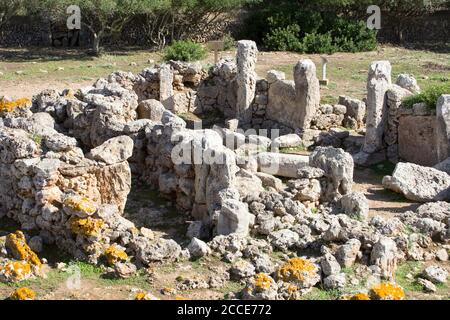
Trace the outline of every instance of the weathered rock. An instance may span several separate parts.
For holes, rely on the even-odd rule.
[[[309,160],[308,156],[288,154],[274,153],[265,152],[258,154],[257,158],[258,162],[259,171],[269,174],[285,177],[296,178],[298,170],[303,167],[309,165]]]
[[[237,200],[231,199],[226,199],[222,204],[222,208],[219,217],[217,228],[217,233],[220,235],[226,235],[236,233],[244,235],[248,234],[249,225],[250,221],[250,216],[247,205]]]
[[[166,109],[160,101],[153,99],[149,99],[151,100],[145,100],[139,103],[137,110],[138,118],[139,119],[149,119],[153,121],[160,122],[162,118],[163,113]]]
[[[436,118],[437,122],[436,127],[436,139],[438,163],[447,159],[450,155],[450,95],[446,95],[442,95],[438,100],[436,108]]]
[[[368,216],[369,210],[369,204],[367,199],[363,193],[357,192],[353,192],[344,196],[340,199],[341,205],[345,213],[351,217],[360,220],[366,220]]]
[[[321,264],[322,272],[327,276],[339,274],[341,270],[341,266],[333,255],[328,253],[323,256],[321,260]]]
[[[392,176],[385,176],[383,179],[383,187],[402,194],[408,199],[421,202],[441,201],[450,199],[450,175],[436,169],[428,167],[424,167],[410,163],[398,163],[394,171]]]
[[[107,141],[101,145],[95,148],[90,151],[90,156],[92,159],[104,162],[107,164],[114,164],[119,163],[125,161],[132,156],[133,150],[133,141],[130,137],[126,136],[118,136],[120,137],[113,138]]]
[[[374,244],[371,254],[370,260],[372,264],[378,266],[381,271],[381,276],[389,280],[394,279],[397,266],[397,247],[395,242],[391,239],[386,237],[382,237],[378,242]]]
[[[267,73],[267,74],[266,78],[269,84],[272,84],[278,81],[282,81],[286,79],[286,76],[284,72],[275,70],[269,70]]]
[[[434,283],[439,284],[445,284],[447,280],[448,274],[448,272],[444,269],[438,266],[430,266],[423,270],[423,277],[429,280]]]
[[[174,92],[173,87],[174,75],[171,66],[167,64],[161,66],[159,75],[160,79],[160,95],[159,97],[160,101],[165,108],[166,109],[172,112],[175,112],[174,107]]]
[[[251,123],[252,113],[251,105],[255,97],[256,81],[257,74],[255,70],[258,50],[255,41],[242,40],[238,42],[237,57],[237,75],[236,79],[237,85],[237,101],[236,110],[241,124]]]
[[[386,114],[387,102],[386,93],[391,84],[391,66],[389,61],[378,61],[372,63],[369,70],[367,86],[368,93],[367,100],[367,111],[366,130],[365,143],[362,150],[367,153],[373,153],[380,150],[383,145],[383,137],[384,127],[386,120]]]
[[[251,277],[256,274],[255,273],[255,267],[249,262],[245,260],[241,259],[240,259],[234,263],[233,264],[229,271],[232,279],[238,280]]]
[[[345,287],[346,283],[346,277],[344,273],[339,273],[341,274],[334,274],[327,277],[323,280],[323,284],[325,289],[331,290],[342,289]]]
[[[436,287],[431,281],[421,278],[420,277],[417,281],[419,284],[423,286],[424,290],[424,291],[429,292],[436,292],[437,288]]]
[[[296,134],[290,134],[282,136],[275,138],[272,142],[272,150],[278,150],[281,148],[287,148],[301,146],[302,142],[301,138]]]
[[[294,73],[296,96],[296,101],[297,101],[299,110],[297,127],[299,128],[306,129],[310,127],[310,123],[320,103],[320,86],[316,74],[316,66],[310,59],[306,59],[300,61],[294,68]],[[290,116],[296,117],[296,113]]]
[[[396,83],[397,85],[414,93],[420,93],[420,88],[417,83],[417,80],[412,75],[408,74],[399,74],[397,78]]]
[[[310,156],[309,162],[311,166],[319,168],[323,170],[329,182],[327,188],[325,197],[329,200],[337,200],[341,195],[345,195],[351,192],[353,181],[353,170],[354,166],[352,156],[341,149],[330,147],[318,147]]]
[[[361,246],[361,242],[359,240],[355,239],[350,239],[343,245],[339,246],[339,247],[336,253],[336,258],[340,265],[344,268],[350,267],[354,264],[358,254]]]
[[[282,179],[277,178],[272,175],[261,172],[256,172],[255,174],[262,182],[263,187],[271,187],[277,190],[278,191],[282,191],[283,189],[283,184],[281,180]]]
[[[288,229],[284,229],[278,231],[272,232],[269,236],[269,240],[272,246],[280,250],[286,251],[287,250],[297,244],[299,240],[299,235],[296,233]]]
[[[194,237],[188,247],[191,257],[195,258],[199,258],[207,255],[211,253],[211,250],[207,244],[201,240],[198,239]]]

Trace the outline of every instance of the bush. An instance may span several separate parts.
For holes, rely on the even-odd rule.
[[[244,23],[245,27],[241,36],[255,41],[269,50],[294,51],[312,53],[332,53],[337,51],[348,52],[370,51],[376,49],[377,44],[376,31],[367,29],[365,22],[343,18],[336,12],[325,10],[321,11],[299,8],[298,2],[277,0],[278,1],[264,1],[262,5],[256,6]]]
[[[207,53],[206,49],[200,44],[194,42],[190,40],[184,41],[175,41],[173,44],[166,48],[164,57],[166,61],[167,60],[186,61],[186,62],[195,61],[201,60],[205,58]]]
[[[223,38],[224,46],[224,51],[228,51],[233,49],[236,48],[237,43],[236,41],[231,34],[225,34]]]
[[[275,28],[266,35],[264,39],[264,44],[269,50],[280,51],[301,51],[302,49],[301,43],[299,39],[300,27],[296,24],[294,24],[283,28],[281,27]]]
[[[435,109],[438,100],[441,95],[446,94],[450,94],[450,83],[445,83],[443,84],[437,85],[430,87],[426,89],[422,92],[418,94],[412,96],[406,97],[403,101],[404,106],[409,107],[407,108],[412,108],[414,104],[421,103],[425,103],[429,109]]]
[[[311,33],[304,36],[302,43],[303,51],[307,53],[321,53],[332,54],[340,49],[333,44],[333,40],[330,33],[323,34]]]

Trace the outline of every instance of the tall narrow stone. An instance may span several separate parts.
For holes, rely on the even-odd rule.
[[[295,121],[300,129],[308,129],[310,126],[311,120],[320,104],[320,88],[319,81],[316,74],[316,66],[310,59],[306,59],[298,62],[298,63],[294,68],[294,75],[296,95],[296,103],[298,106],[298,112],[292,114],[296,121]]]
[[[383,137],[384,127],[387,117],[387,100],[386,93],[391,85],[391,65],[389,61],[376,61],[371,64],[368,75],[367,90],[367,110],[366,129],[365,142],[363,147],[363,151],[370,154],[380,150],[383,146]]]
[[[174,76],[170,65],[165,64],[161,67],[160,72],[160,101],[164,106],[167,109],[172,112],[174,112],[174,95],[173,84]]]
[[[255,41],[245,40],[238,41],[237,58],[237,102],[236,108],[237,118],[240,120],[241,124],[247,124],[251,122],[252,116],[252,111],[251,106],[254,99],[255,98],[256,82],[257,75],[255,70],[257,59],[257,47]]]
[[[438,100],[436,108],[436,120],[437,118],[436,127],[436,138],[438,162],[440,162],[450,157],[450,95],[449,94],[445,95],[442,95]]]

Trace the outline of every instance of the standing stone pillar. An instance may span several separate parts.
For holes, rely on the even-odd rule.
[[[319,106],[320,102],[320,85],[316,73],[316,66],[310,59],[306,59],[298,62],[298,63],[294,68],[294,74],[296,97],[296,103],[298,106],[298,113],[291,115],[296,118],[296,123],[298,123],[298,128],[304,130],[310,127],[311,120]]]
[[[174,76],[170,65],[164,64],[160,70],[160,101],[164,106],[167,109],[172,112],[174,112],[174,95],[173,84]]]
[[[389,61],[377,61],[372,63],[369,70],[367,86],[367,110],[366,129],[365,142],[363,147],[363,151],[370,154],[380,150],[383,148],[383,137],[384,127],[387,117],[387,100],[386,93],[391,85],[391,65]]]
[[[255,96],[257,75],[255,70],[257,59],[257,47],[255,41],[245,40],[238,41],[237,58],[237,100],[236,111],[237,117],[243,125],[251,123],[252,117],[252,110],[251,106]]]
[[[438,100],[436,108],[436,139],[438,162],[441,162],[450,157],[450,95],[442,95]]]

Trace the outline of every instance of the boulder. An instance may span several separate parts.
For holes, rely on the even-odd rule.
[[[151,99],[140,102],[137,109],[138,119],[149,119],[153,121],[161,122],[162,117],[163,113],[166,109],[160,101],[153,99]]]
[[[417,80],[412,75],[408,74],[399,74],[397,78],[396,83],[397,85],[414,93],[420,93],[420,88],[417,83]]]
[[[302,145],[302,141],[300,137],[296,134],[287,134],[289,135],[285,135],[275,138],[272,142],[272,150],[278,150],[281,148],[287,148],[300,146]]]
[[[371,254],[370,259],[372,265],[375,265],[380,268],[381,276],[388,280],[392,280],[395,276],[395,272],[397,268],[397,246],[394,240],[386,237],[382,237],[379,241],[374,244]]]
[[[119,163],[125,161],[132,156],[133,152],[133,141],[130,137],[126,136],[121,136],[110,139],[101,145],[91,150],[90,153],[89,158],[109,164],[114,164]]]
[[[245,235],[247,235],[249,230],[250,218],[250,214],[248,210],[248,206],[240,201],[233,199],[226,199],[222,204],[222,208],[219,216],[217,228],[217,233],[220,235],[226,235],[234,233]]]
[[[325,194],[325,198],[332,201],[337,200],[340,196],[345,195],[351,192],[353,183],[353,175],[354,165],[352,156],[350,154],[339,148],[327,147],[319,147],[310,155],[309,162],[311,166],[322,169],[329,182]]]
[[[353,192],[343,196],[340,200],[341,206],[345,213],[351,217],[360,220],[366,220],[368,216],[369,210],[369,204],[367,199],[363,193],[357,192]]]
[[[425,167],[410,163],[398,163],[394,171],[392,176],[385,176],[383,179],[383,186],[387,189],[403,194],[407,199],[420,202],[445,201],[450,199],[450,176],[446,173],[430,167]]]

